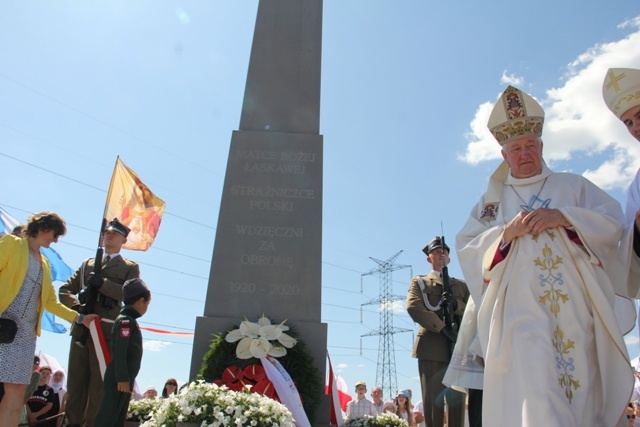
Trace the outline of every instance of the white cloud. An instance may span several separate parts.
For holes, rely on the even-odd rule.
[[[636,345],[640,344],[640,339],[637,334],[629,334],[624,337],[625,344],[628,346],[632,345]]]
[[[613,157],[603,162],[599,167],[594,170],[587,169],[583,174],[585,178],[598,183],[598,185],[605,189],[625,187],[633,177],[640,166],[640,155],[630,156],[628,151],[617,145],[614,151]],[[624,176],[625,180],[621,181]]]
[[[484,161],[493,160],[501,158],[500,150],[498,150],[496,141],[490,132],[487,127],[487,123],[494,104],[489,102],[485,102],[479,106],[473,119],[470,125],[472,131],[465,136],[469,142],[465,153],[459,156],[459,159],[470,164],[477,164]]]
[[[406,314],[406,309],[403,301],[395,300],[397,301],[388,301],[379,305],[379,312],[385,311],[389,311],[394,314]]]
[[[622,29],[624,29],[630,27],[640,27],[640,16],[637,16],[626,21],[619,25],[618,26],[617,28]]]
[[[543,133],[545,158],[550,165],[559,161],[569,161],[577,154],[583,154],[601,164],[593,170],[575,170],[605,189],[625,188],[632,179],[640,164],[640,145],[633,139],[615,116],[609,112],[602,98],[602,83],[608,67],[623,67],[640,68],[640,16],[622,23],[618,28],[630,28],[634,31],[621,40],[593,46],[570,63],[559,87],[546,89],[544,98],[538,100],[545,110],[545,124]],[[500,158],[499,147],[487,129],[486,124],[493,106],[493,102],[485,102],[479,106],[470,124],[471,132],[466,136],[468,141],[466,151],[458,157],[462,162],[473,164]],[[502,82],[516,85],[525,81],[504,71]]]
[[[172,343],[163,341],[153,340],[145,340],[143,344],[143,349],[147,351],[159,352],[163,350],[165,348],[171,346]]]
[[[507,70],[504,70],[502,75],[501,78],[501,82],[505,85],[511,85],[519,87],[523,85],[524,81],[524,77],[520,77],[515,75],[514,74],[510,75],[507,74]]]
[[[341,363],[337,365],[337,368],[340,372],[341,371],[348,368],[349,366],[349,365],[345,363]]]

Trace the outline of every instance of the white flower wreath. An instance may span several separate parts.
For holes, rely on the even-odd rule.
[[[286,348],[291,348],[298,342],[293,338],[284,332],[289,330],[284,321],[279,324],[272,324],[270,320],[263,315],[257,323],[251,322],[246,319],[241,323],[239,328],[231,331],[225,336],[225,340],[230,343],[238,342],[236,349],[236,354],[239,359],[249,359],[253,357],[260,359],[267,356],[280,357],[286,355]],[[281,345],[274,345],[273,341]]]

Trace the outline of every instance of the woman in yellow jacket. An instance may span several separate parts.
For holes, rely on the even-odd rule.
[[[47,248],[66,232],[65,221],[53,211],[33,214],[28,220],[24,238],[8,235],[0,237],[0,318],[11,319],[17,323],[18,329],[14,340],[10,343],[0,343],[0,382],[4,383],[5,393],[0,405],[0,426],[15,427],[19,422],[25,389],[30,380],[32,369],[32,362],[36,347],[36,338],[41,332],[41,318],[44,309],[68,321],[82,323],[86,326],[97,316],[85,316],[62,305],[57,299],[51,279],[51,270],[48,261],[40,252],[41,247]]]

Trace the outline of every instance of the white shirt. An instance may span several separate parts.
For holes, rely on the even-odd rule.
[[[346,415],[347,419],[352,419],[360,417],[367,415],[376,416],[378,413],[373,404],[373,403],[364,397],[358,401],[356,396],[356,400],[352,400],[347,403],[347,408]]]
[[[421,414],[424,416],[424,410],[423,403],[421,400],[414,405],[413,412],[415,418],[416,413],[420,413]],[[417,423],[417,427],[426,427],[425,424],[424,420],[423,422],[419,423]]]

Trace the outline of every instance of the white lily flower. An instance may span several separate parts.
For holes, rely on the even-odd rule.
[[[266,326],[271,325],[271,320],[263,316],[262,318],[258,320],[258,323],[262,326]],[[289,330],[289,327],[283,324],[287,321],[285,319],[284,321],[277,325],[276,325],[280,330],[284,332]]]
[[[270,355],[276,357],[280,357],[286,355],[286,348],[292,348],[298,341],[283,332],[289,330],[289,327],[284,325],[284,321],[279,324],[272,324],[270,320],[263,315],[256,323],[246,320],[242,321],[239,328],[231,331],[225,336],[225,341],[232,343],[237,342],[236,351],[237,357],[241,359],[260,358]],[[275,348],[271,342],[276,341],[281,344]]]
[[[225,336],[225,340],[230,343],[236,342],[240,340],[246,336],[239,330],[241,329],[236,329],[231,331]]]
[[[259,329],[259,335],[263,337],[264,337],[270,341],[278,339],[279,337],[282,333],[281,329],[278,328],[278,325],[264,325],[266,326],[261,326]]]
[[[284,325],[284,320],[279,326],[278,324],[279,329],[284,332],[288,331],[290,328],[288,326]]]
[[[288,348],[292,348],[297,342],[298,341],[286,333],[282,333],[277,339],[284,347]]]
[[[258,325],[263,326],[267,326],[271,325],[271,323],[270,319],[264,316],[264,313],[261,318],[258,319]]]
[[[268,340],[263,337],[259,337],[258,339],[255,339],[251,342],[250,351],[253,356],[254,357],[259,359],[267,356],[267,355],[271,349],[272,345]]]
[[[272,346],[268,354],[273,357],[281,357],[285,355],[286,355],[286,350],[284,347],[276,346]]]
[[[241,332],[246,336],[253,338],[258,338],[259,335],[260,325],[256,323],[250,322],[248,320],[244,320],[246,321],[241,322],[240,329]]]
[[[243,359],[249,359],[253,357],[251,352],[250,347],[254,339],[249,337],[246,337],[239,341],[236,347],[236,354],[238,358]]]

